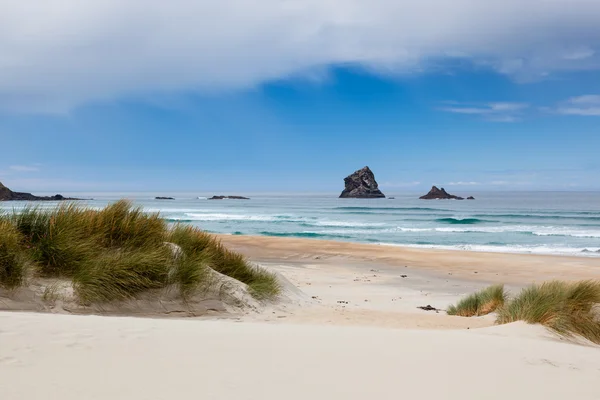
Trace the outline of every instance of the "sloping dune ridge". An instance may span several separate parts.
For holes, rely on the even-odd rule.
[[[168,301],[137,303],[137,308],[72,310],[59,302],[29,308],[46,313],[18,312],[28,304],[27,297],[0,296],[1,308],[12,312],[0,312],[0,393],[6,399],[30,399],[46,397],[66,399],[163,399],[172,397],[214,399],[387,399],[410,398],[437,399],[600,399],[600,348],[582,339],[564,339],[542,327],[519,322],[497,326],[492,315],[468,318],[445,315],[445,308],[467,294],[493,283],[505,283],[512,293],[531,283],[551,279],[598,279],[600,269],[599,260],[587,258],[437,251],[309,240],[234,236],[221,236],[225,245],[277,274],[283,290],[276,302],[252,302],[246,306],[230,306],[250,297],[239,293],[236,302],[224,301],[215,294],[211,304],[192,313],[171,309]],[[104,315],[72,315],[84,312]],[[163,310],[151,310],[159,304]]]

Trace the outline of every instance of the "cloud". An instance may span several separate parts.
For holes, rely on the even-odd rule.
[[[524,103],[506,102],[502,102],[477,104],[450,102],[451,106],[441,107],[440,110],[446,112],[462,114],[479,115],[488,120],[498,122],[514,122],[520,120],[520,116],[521,112],[529,107],[529,105]]]
[[[583,47],[571,49],[573,50],[572,51],[565,53],[563,57],[568,60],[581,60],[586,59],[592,57],[596,54],[596,51],[595,51],[589,47],[585,46],[581,46]]]
[[[472,181],[462,182],[464,181],[459,181],[457,182],[450,182],[446,185],[451,186],[473,186],[481,184],[478,182]]]
[[[584,96],[573,97],[564,102],[556,108],[556,112],[560,114],[567,115],[592,116],[600,116],[600,95],[582,95]]]
[[[600,44],[600,3],[596,0],[488,0],[423,0],[418,2],[405,0],[306,0],[301,2],[274,0],[251,2],[243,0],[200,1],[196,0],[86,0],[46,0],[14,1],[0,0],[4,6],[0,15],[0,109],[30,112],[65,112],[85,103],[161,93],[226,91],[253,88],[266,82],[308,75],[332,66],[349,65],[361,67],[378,74],[417,73],[431,69],[440,60],[460,58],[521,80],[539,79],[549,73],[600,68],[600,56],[594,51]]]
[[[21,172],[35,172],[39,171],[39,167],[35,166],[17,165],[13,165],[8,168],[12,171]]]

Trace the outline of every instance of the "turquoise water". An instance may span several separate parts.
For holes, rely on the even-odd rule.
[[[263,235],[285,237],[299,237],[419,247],[546,254],[559,254],[600,257],[600,193],[540,192],[534,193],[474,193],[476,201],[436,200],[418,200],[418,194],[391,195],[396,199],[338,199],[335,194],[314,196],[303,195],[289,196],[254,195],[250,201],[238,200],[211,201],[195,193],[172,194],[177,200],[155,200],[149,195],[94,195],[95,200],[86,202],[89,206],[100,207],[121,197],[128,197],[149,211],[160,211],[164,218],[171,222],[186,222],[212,232],[245,235]],[[23,207],[23,202],[1,203],[0,207],[6,210]],[[52,207],[57,203],[35,203],[44,207]]]

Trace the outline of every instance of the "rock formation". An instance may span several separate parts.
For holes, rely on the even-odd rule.
[[[373,173],[367,165],[365,167],[355,172],[344,179],[345,188],[339,197],[342,198],[385,198],[385,196],[379,189]]]
[[[81,200],[74,198],[67,198],[59,194],[52,196],[36,196],[29,193],[18,192],[14,192],[5,186],[0,182],[0,201],[50,201],[73,200]]]
[[[439,189],[435,186],[433,186],[431,190],[425,195],[420,197],[420,199],[426,199],[424,200],[435,199],[447,199],[464,200],[464,198],[447,193],[444,188]]]
[[[155,200],[175,200],[175,198],[171,197],[157,196],[159,197],[155,197]]]
[[[476,199],[472,196],[467,197],[467,200],[474,200]]]
[[[251,198],[240,196],[216,196],[216,195],[212,197],[207,200],[220,200],[227,199],[244,200],[248,200]]]

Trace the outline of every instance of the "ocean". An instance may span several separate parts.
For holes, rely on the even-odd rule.
[[[92,207],[101,207],[119,198],[128,197],[149,212],[159,212],[168,221],[189,223],[210,232],[239,235],[258,235],[320,239],[417,247],[479,251],[569,255],[574,256],[600,257],[600,193],[594,192],[488,192],[473,194],[477,200],[418,200],[419,194],[388,195],[395,199],[339,199],[336,194],[326,195],[255,195],[249,200],[207,200],[207,196],[190,193],[178,193],[175,200],[154,200],[152,196],[144,194],[94,194],[95,199],[84,203]],[[0,202],[0,210],[20,209],[25,204],[21,202]],[[57,203],[34,203],[42,207],[54,207]]]

